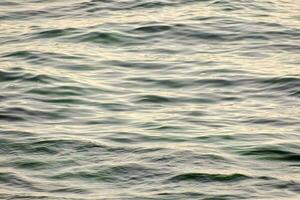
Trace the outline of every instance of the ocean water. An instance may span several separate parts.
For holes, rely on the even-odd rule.
[[[300,1],[295,0],[66,0],[0,0],[0,199],[21,200],[184,200],[300,199]]]

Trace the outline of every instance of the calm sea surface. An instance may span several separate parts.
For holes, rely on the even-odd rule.
[[[195,200],[288,199],[295,200],[300,199],[300,0],[295,0],[0,0],[0,199],[15,200]]]

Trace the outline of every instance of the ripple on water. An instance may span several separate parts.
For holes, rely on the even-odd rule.
[[[221,174],[216,174],[198,173],[188,173],[186,174],[182,174],[175,176],[170,179],[170,181],[175,182],[186,181],[190,181],[209,182],[215,182],[213,181],[220,182],[233,182],[245,180],[249,179],[251,178],[247,176],[242,174],[231,174],[227,175]]]
[[[256,147],[248,148],[243,150],[239,150],[238,153],[244,156],[251,156],[255,158],[274,161],[279,161],[296,162],[300,162],[300,155],[298,151],[297,153],[297,149],[292,150],[288,150],[286,146],[285,148],[285,145],[280,146],[272,146],[260,147]]]
[[[62,0],[45,1],[34,0],[1,0],[0,6],[0,199],[43,199],[48,200],[143,199],[202,199],[298,199],[300,189],[299,168],[299,98],[300,94],[299,63],[299,11],[297,1],[265,0],[256,1],[234,0],[79,0],[72,1]]]

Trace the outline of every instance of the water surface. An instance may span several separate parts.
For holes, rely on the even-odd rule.
[[[299,199],[300,195],[300,7],[299,1],[285,0],[154,0],[54,0],[50,1],[34,0],[1,0],[0,5],[0,199],[92,200],[101,199],[139,200],[198,199],[204,200],[279,199]]]

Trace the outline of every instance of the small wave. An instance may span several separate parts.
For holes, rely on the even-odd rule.
[[[43,162],[39,160],[29,159],[20,159],[13,161],[13,160],[11,161],[7,164],[5,165],[12,167],[23,169],[32,170],[38,170],[43,168],[47,166],[48,164],[47,162]]]
[[[68,197],[57,197],[57,196],[52,194],[52,195],[35,194],[33,193],[31,194],[19,192],[16,194],[12,194],[10,193],[1,195],[1,197],[6,198],[4,199],[25,200],[47,200],[51,199],[55,200],[59,198],[61,200],[82,200],[82,198]]]
[[[77,29],[73,28],[66,28],[64,29],[54,29],[46,30],[35,33],[32,34],[31,37],[33,36],[33,38],[45,38],[47,39],[52,38],[56,38],[66,36],[70,36],[74,34],[80,33],[81,32]]]
[[[270,160],[277,161],[297,162],[300,162],[300,154],[289,150],[274,146],[269,146],[271,147],[254,147],[249,149],[239,150],[237,152],[242,155],[247,156],[252,156],[255,158]]]
[[[136,102],[137,103],[170,103],[174,102],[174,99],[168,97],[164,97],[159,95],[145,95],[138,97],[138,98]]]
[[[49,146],[37,145],[32,144],[34,143],[28,142],[23,142],[5,139],[0,139],[1,148],[0,149],[0,153],[3,154],[7,152],[19,154],[25,153],[26,154],[34,153],[35,154],[46,154],[51,155],[58,153],[58,151],[54,148]]]
[[[167,6],[174,5],[175,3],[166,2],[156,1],[152,2],[154,1],[149,1],[151,2],[142,2],[134,4],[130,6],[130,9],[143,8],[141,9],[149,8],[153,8]]]
[[[30,189],[28,190],[42,191],[44,190],[40,190],[42,189],[36,187],[32,181],[28,180],[25,178],[21,177],[18,175],[14,173],[10,172],[1,172],[0,170],[0,183],[12,186],[12,187],[23,188]]]
[[[9,53],[3,56],[4,57],[14,57],[21,58],[34,59],[38,58],[35,53],[28,51],[18,51],[10,53]]]
[[[82,194],[86,195],[90,193],[89,191],[81,188],[71,187],[66,187],[62,188],[56,189],[50,191],[51,193],[55,193],[70,194]]]
[[[31,109],[23,107],[7,107],[7,108],[0,111],[0,120],[13,121],[24,121],[38,119],[36,120],[40,121],[40,119],[53,120],[64,119],[65,117],[60,114],[55,110],[51,112],[52,111],[45,110]]]
[[[207,182],[234,182],[241,181],[249,179],[251,179],[251,177],[241,174],[227,174],[229,175],[221,174],[217,174],[199,173],[187,173],[185,174],[181,174],[173,177],[169,179],[170,181],[175,182],[188,181]]]
[[[177,88],[175,89],[182,88],[188,86],[189,86],[193,85],[192,81],[187,80],[173,79],[153,79],[146,77],[133,77],[135,78],[130,78],[127,80],[137,82],[145,84],[149,84],[151,86],[155,85],[155,86],[171,88]]]
[[[164,69],[169,67],[168,65],[164,63],[154,62],[141,62],[143,61],[138,62],[113,60],[109,60],[102,62],[105,64],[114,66],[118,67],[131,68],[143,70],[157,70]]]
[[[258,125],[264,125],[269,124],[275,126],[284,126],[297,125],[298,123],[298,121],[293,119],[279,119],[265,118],[253,117],[249,119],[243,121],[244,123],[248,123]]]
[[[56,97],[61,96],[82,96],[87,94],[88,92],[86,88],[84,88],[73,86],[68,86],[67,85],[63,86],[52,87],[34,88],[30,89],[25,93],[32,94],[37,94],[43,96],[52,96]]]
[[[15,6],[20,5],[20,4],[16,2],[12,2],[8,0],[4,0],[0,2],[0,5],[3,6]]]
[[[18,20],[31,19],[41,17],[45,17],[50,15],[50,13],[46,11],[40,10],[25,10],[23,11],[8,12],[4,15],[0,15],[0,20]]]
[[[137,143],[135,144],[146,142],[154,142],[152,141],[161,142],[172,142],[176,143],[188,141],[189,139],[184,137],[166,136],[156,136],[146,135],[134,133],[121,133],[123,134],[117,133],[119,134],[112,134],[104,138],[114,142],[123,143]],[[160,130],[162,130],[161,128]]]
[[[144,26],[141,26],[137,28],[134,29],[134,31],[149,33],[154,33],[167,31],[171,29],[172,28],[171,26],[163,25],[148,25]]]
[[[139,40],[139,38],[123,34],[124,33],[110,32],[93,31],[88,33],[77,34],[76,36],[71,36],[67,38],[70,39],[77,41],[75,42],[86,42],[94,44],[113,45],[123,46],[124,45],[138,44]]]
[[[225,195],[219,194],[214,194],[216,195],[204,193],[198,192],[161,192],[163,193],[159,193],[155,195],[158,196],[158,200],[162,198],[171,199],[193,199],[212,200],[223,200],[240,199],[244,199],[247,198],[242,195],[229,195],[223,194]]]
[[[10,140],[6,139],[0,139],[0,143],[2,146],[1,151],[6,152],[14,152],[28,154],[32,153],[39,154],[39,153],[44,154],[50,154],[54,155],[60,153],[71,151],[90,152],[98,152],[107,153],[120,152],[118,153],[133,151],[126,148],[120,147],[108,146],[97,142],[71,139],[37,139],[33,141],[29,139],[27,140],[25,139],[21,141]]]
[[[297,85],[300,84],[300,78],[296,77],[273,77],[275,78],[271,78],[263,79],[261,82],[272,85],[278,85],[293,84]]]
[[[56,77],[44,74],[36,74],[27,72],[23,70],[22,71],[20,70],[11,69],[9,70],[0,70],[0,82],[7,82],[12,84],[17,81],[21,83],[29,82],[40,83],[45,83],[43,84],[52,83],[53,81],[57,81],[60,79]]]
[[[41,64],[57,62],[59,60],[76,60],[81,59],[83,58],[72,55],[59,54],[57,53],[49,52],[33,51],[35,50],[30,51],[24,50],[20,50],[22,51],[16,51],[3,54],[2,58],[6,58],[13,59],[11,58],[23,60],[27,61],[32,64]]]
[[[50,178],[59,180],[76,179],[83,179],[92,181],[96,181],[111,182],[111,183],[116,182],[121,182],[119,181],[126,182],[138,182],[143,180],[144,179],[148,179],[152,177],[157,177],[158,173],[151,169],[135,164],[126,164],[128,165],[110,166],[105,166],[99,167],[100,169],[74,171],[75,172],[67,172],[58,174],[51,177]]]
[[[286,92],[289,96],[293,96],[296,97],[298,96],[294,94],[297,94],[300,90],[300,79],[296,77],[273,77],[275,78],[271,78],[261,79],[259,82],[263,84],[263,85],[262,89],[265,91],[269,90],[274,91],[278,91],[282,92],[282,91]]]

